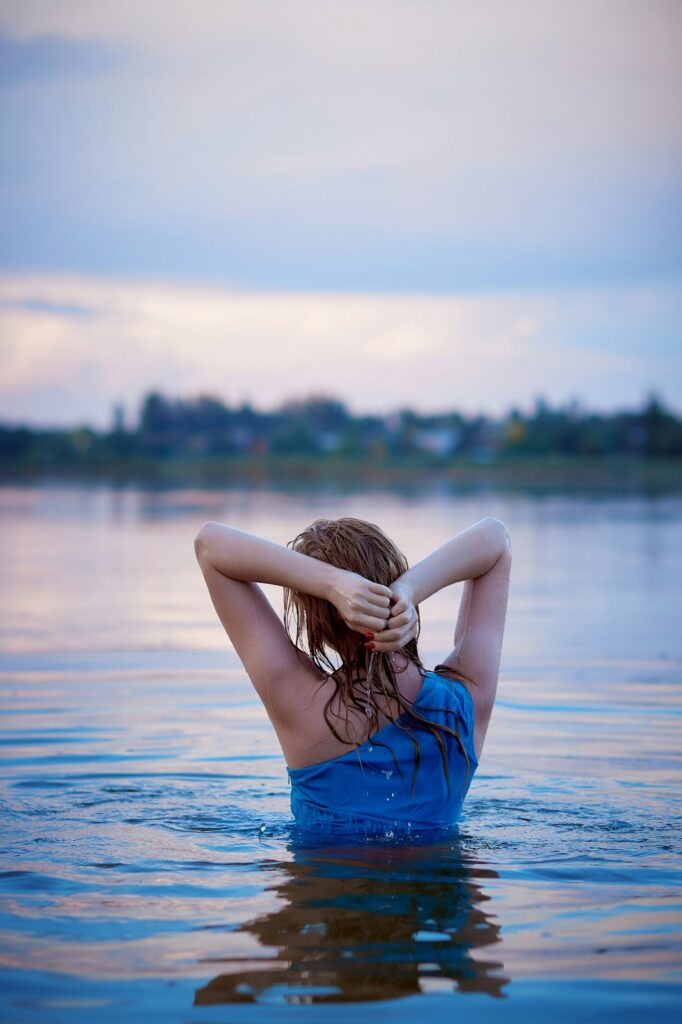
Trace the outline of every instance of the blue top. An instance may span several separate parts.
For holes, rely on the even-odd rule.
[[[317,832],[325,830],[371,833],[449,827],[456,823],[473,775],[478,766],[473,743],[474,709],[472,696],[464,684],[428,670],[412,707],[431,721],[457,730],[469,759],[469,764],[455,736],[443,731],[437,731],[444,743],[450,781],[449,793],[439,744],[434,735],[404,712],[363,743],[336,758],[299,768],[287,768],[291,789],[291,807],[297,826]],[[420,746],[420,760],[412,796],[415,746],[406,728],[413,734]]]

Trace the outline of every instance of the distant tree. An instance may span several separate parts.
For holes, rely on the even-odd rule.
[[[176,415],[172,403],[158,392],[147,393],[142,406],[139,421],[139,438],[141,447],[148,452],[158,455],[169,454],[172,450],[178,439],[176,428]]]
[[[644,438],[643,449],[646,456],[652,458],[672,455],[677,456],[682,455],[682,425],[671,413],[667,411],[656,393],[650,392],[639,421],[644,431]]]
[[[1,426],[0,431],[0,458],[11,460],[28,457],[34,444],[35,434],[29,427],[9,427]]]
[[[174,424],[174,417],[171,403],[161,394],[157,392],[151,392],[145,397],[140,414],[139,425],[141,431],[149,433],[161,433],[169,430]]]
[[[125,430],[125,408],[123,404],[118,402],[113,405],[112,422],[112,433],[119,433]]]

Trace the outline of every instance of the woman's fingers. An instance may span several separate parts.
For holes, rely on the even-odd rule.
[[[377,635],[385,630],[387,622],[386,618],[380,618],[375,615],[361,612],[357,612],[345,620],[348,626],[353,630],[364,633],[370,631],[374,632]]]
[[[376,592],[370,588],[374,586],[373,584],[366,584],[358,589],[351,599],[353,605],[358,609],[367,611],[376,614],[388,616],[390,609],[390,597]]]
[[[406,627],[402,627],[398,629],[389,629],[375,635],[374,639],[375,643],[392,644],[401,640],[406,634],[410,632],[413,627],[411,625]]]
[[[401,596],[396,601],[389,588],[355,575],[352,586],[346,594],[346,601],[344,605],[337,605],[345,622],[351,629],[361,632],[373,632],[381,637],[381,641],[396,643],[399,636],[399,630],[411,625],[415,617],[414,609],[408,598]],[[390,629],[395,630],[390,638],[386,635]]]
[[[407,610],[401,614],[390,617],[387,624],[387,629],[398,629],[412,622],[414,618]]]
[[[386,624],[390,617],[390,608],[386,606],[374,604],[364,601],[356,601],[352,609],[351,614],[357,616],[369,616],[381,622],[381,628],[385,628]]]
[[[401,641],[405,642],[404,638],[409,635],[410,638],[417,633],[418,625],[416,617],[406,615],[400,623],[396,624],[393,620],[389,620],[388,627],[381,632],[376,634],[374,638],[376,643],[387,644],[394,644]]]
[[[389,605],[369,600],[360,597],[355,603],[356,608],[360,611],[364,611],[376,615],[382,616],[387,619],[390,616],[391,612]]]
[[[417,626],[413,625],[399,633],[398,637],[392,640],[382,638],[388,634],[376,635],[373,643],[376,651],[385,653],[398,650],[403,647],[411,640],[415,638],[417,634]]]

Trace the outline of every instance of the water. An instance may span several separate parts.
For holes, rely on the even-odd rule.
[[[2,1019],[7,1022],[234,1021],[347,1020],[349,1001],[359,1022],[384,1013],[410,1022],[425,1012],[444,1022],[469,1009],[478,1021],[543,1021],[672,1019],[680,995],[680,742],[682,499],[678,497],[418,493],[412,494],[158,491],[46,487],[0,489],[4,579],[0,603],[2,871],[0,882]],[[500,515],[511,529],[514,563],[498,702],[457,834],[447,839],[386,837],[353,845],[303,841],[291,823],[286,769],[272,730],[219,624],[194,559],[192,536],[206,518],[218,519],[285,543],[316,515],[357,515],[380,523],[414,561],[484,514]],[[441,660],[450,647],[460,588],[456,586],[424,603],[420,650],[427,668]],[[281,591],[265,587],[279,609]]]

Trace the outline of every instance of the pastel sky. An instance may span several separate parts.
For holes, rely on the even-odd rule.
[[[151,386],[179,396],[204,392],[266,408],[288,397],[324,392],[343,398],[355,411],[413,408],[497,413],[531,405],[537,396],[604,409],[639,405],[651,389],[682,412],[681,95],[682,4],[675,0],[419,0],[156,0],[118,0],[114,5],[82,0],[7,0],[0,11],[0,114],[5,142],[0,159],[0,420],[108,425],[115,400],[132,412]]]

